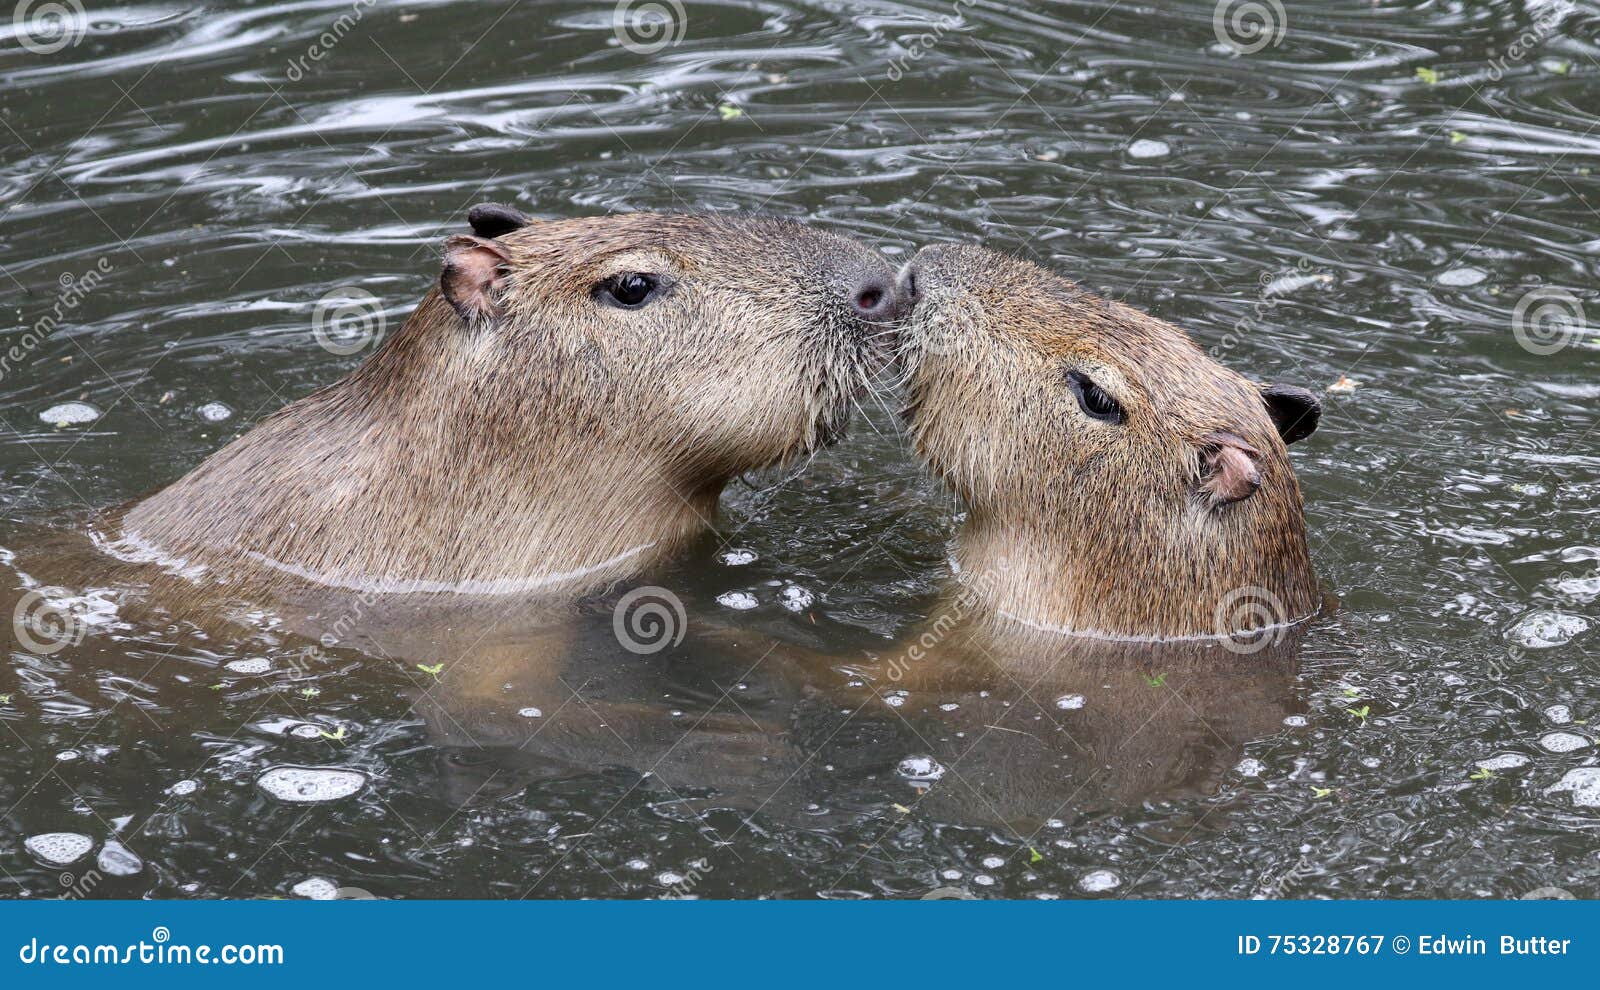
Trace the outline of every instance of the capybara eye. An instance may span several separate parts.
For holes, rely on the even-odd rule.
[[[1125,415],[1121,406],[1113,397],[1082,372],[1073,371],[1068,374],[1069,382],[1083,411],[1092,418],[1106,422],[1116,424],[1123,422]]]
[[[622,308],[633,309],[641,307],[655,295],[659,285],[659,279],[653,275],[641,273],[627,273],[609,278],[597,287],[597,297],[603,301]]]

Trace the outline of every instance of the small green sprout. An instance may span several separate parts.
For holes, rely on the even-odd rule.
[[[1312,788],[1315,798],[1319,799],[1324,798],[1333,793],[1333,788],[1324,788],[1313,786]]]
[[[330,733],[319,730],[319,736],[334,742],[339,742],[344,740],[346,735],[346,726],[340,725],[335,733]]]
[[[216,691],[222,690],[227,686],[223,683],[215,683],[209,686],[209,690]]]
[[[429,674],[437,680],[445,665],[441,662],[432,665],[416,664],[417,668],[424,673]]]
[[[1029,845],[1030,859],[1030,864],[1037,863],[1043,860],[1044,856],[1035,848]]]
[[[314,687],[308,687],[298,692],[301,696],[309,699],[320,695],[320,690]]]
[[[1470,775],[1469,779],[1476,781],[1486,781],[1494,779],[1496,776],[1493,771],[1486,767],[1479,767],[1477,771]]]
[[[10,703],[12,699],[12,695],[8,693],[6,694],[0,694],[0,705],[5,705]]]
[[[1147,675],[1145,678],[1148,684],[1153,687],[1160,687],[1164,685],[1166,673],[1162,673],[1153,677]]]
[[[1435,84],[1439,81],[1439,76],[1437,71],[1431,68],[1418,66],[1415,71],[1416,78],[1431,86]]]
[[[1449,140],[1452,145],[1456,145],[1464,142],[1468,139],[1468,135],[1459,131],[1452,130],[1449,135]]]
[[[894,810],[902,814],[909,814],[911,810],[909,807],[895,802],[892,806]]]
[[[1364,705],[1359,709],[1347,708],[1345,711],[1349,714],[1359,719],[1363,727],[1370,712],[1370,705]]]
[[[1350,698],[1354,698],[1359,696],[1359,691],[1352,687],[1347,687],[1343,689],[1343,696]]]
[[[739,118],[743,113],[742,109],[730,103],[724,103],[718,106],[718,112],[722,120],[729,121]]]

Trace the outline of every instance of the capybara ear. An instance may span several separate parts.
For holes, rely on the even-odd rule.
[[[1230,504],[1251,497],[1261,487],[1262,477],[1256,462],[1260,456],[1258,450],[1236,434],[1225,432],[1216,432],[1202,439],[1202,463],[1205,476],[1199,489],[1208,494],[1216,505]]]
[[[468,221],[476,235],[486,238],[497,238],[505,234],[522,228],[532,222],[531,218],[512,207],[495,203],[484,203],[473,206],[468,213]]]
[[[1273,384],[1262,387],[1262,396],[1269,415],[1285,443],[1291,444],[1310,436],[1314,433],[1320,420],[1321,410],[1321,401],[1315,394],[1306,389],[1287,385]]]
[[[469,235],[453,235],[445,241],[446,254],[440,281],[442,293],[461,317],[469,323],[492,319],[501,315],[499,294],[505,285],[505,271],[511,260],[504,246],[493,240]]]

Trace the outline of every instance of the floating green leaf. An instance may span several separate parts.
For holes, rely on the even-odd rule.
[[[1463,132],[1452,130],[1449,135],[1450,143],[1454,145],[1462,143],[1467,140],[1467,135]]]
[[[320,690],[314,687],[308,687],[299,692],[301,696],[309,699],[320,695]]]
[[[1415,72],[1416,77],[1429,85],[1435,85],[1439,80],[1439,76],[1436,70],[1426,67],[1418,66]]]
[[[1030,864],[1042,861],[1045,857],[1035,848],[1029,845],[1030,859]]]
[[[319,731],[319,736],[328,740],[336,742],[343,741],[346,735],[346,726],[340,725],[335,733],[329,733],[325,731]]]
[[[432,676],[437,680],[445,665],[441,662],[431,665],[417,664],[417,669]]]
[[[1333,793],[1333,789],[1329,788],[1322,788],[1313,786],[1314,796],[1319,799],[1324,798]]]
[[[729,121],[739,118],[743,113],[742,109],[730,103],[724,103],[718,106],[718,112],[722,120]]]
[[[1162,673],[1153,677],[1147,675],[1145,678],[1148,684],[1153,687],[1160,687],[1164,685],[1166,673]]]
[[[1494,772],[1486,767],[1480,767],[1477,771],[1470,775],[1470,779],[1476,781],[1487,781],[1495,778]]]
[[[1358,709],[1347,708],[1345,712],[1359,719],[1364,726],[1370,711],[1370,705],[1365,705]]]

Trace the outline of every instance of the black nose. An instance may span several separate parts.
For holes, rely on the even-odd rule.
[[[852,288],[849,295],[849,302],[852,309],[860,319],[873,322],[892,322],[900,316],[900,307],[892,278],[881,274],[868,274],[859,279]]]

